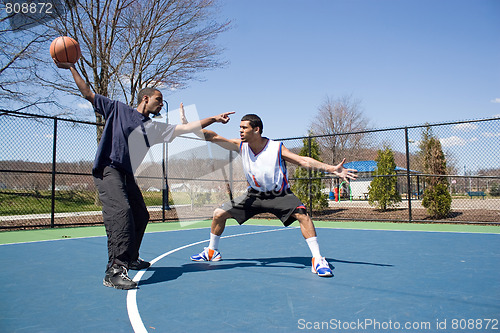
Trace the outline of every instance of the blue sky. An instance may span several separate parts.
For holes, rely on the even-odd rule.
[[[324,1],[274,0],[223,0],[219,18],[232,20],[232,29],[218,38],[218,44],[226,48],[223,57],[229,61],[228,67],[203,73],[204,82],[192,82],[188,88],[166,93],[171,109],[176,108],[180,102],[195,104],[201,117],[225,111],[236,110],[233,122],[225,126],[216,125],[213,129],[228,137],[237,137],[240,117],[248,113],[256,113],[263,117],[266,135],[273,138],[291,137],[305,135],[326,96],[337,97],[348,95],[360,100],[363,111],[373,127],[377,128],[492,117],[500,114],[500,1],[494,0],[328,0]],[[177,118],[177,113],[172,113],[170,117]]]
[[[224,68],[201,73],[202,81],[194,82],[184,89],[164,92],[172,112],[169,116],[171,123],[178,123],[178,114],[175,110],[181,102],[189,106],[189,119],[202,118],[226,111],[237,111],[228,125],[215,124],[210,128],[227,137],[238,137],[239,119],[246,113],[258,113],[264,120],[264,134],[272,139],[307,135],[310,125],[327,96],[334,98],[349,95],[359,100],[364,114],[373,128],[383,128],[500,116],[500,0],[220,0],[219,22],[232,20],[232,28],[217,39],[217,44],[226,49],[222,57],[230,63]],[[470,127],[458,126],[440,140],[446,145],[457,149],[460,166],[476,161],[469,169],[478,169],[484,155],[469,156],[470,147],[488,138],[487,147],[497,153],[489,154],[488,167],[500,166],[500,157],[498,147],[500,133],[496,130],[474,125]],[[75,156],[71,148],[60,147],[60,160],[92,159],[95,150],[94,138],[86,138],[91,151]],[[3,147],[5,152],[0,152],[0,159],[26,159],[25,151],[34,151],[29,143],[20,147]],[[51,150],[52,138],[50,128],[46,127],[35,142],[26,141]],[[76,103],[86,109],[89,105],[82,99]],[[50,161],[51,153],[46,156],[32,159]],[[6,128],[13,125],[5,121]]]

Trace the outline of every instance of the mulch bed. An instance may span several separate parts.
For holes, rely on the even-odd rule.
[[[409,216],[408,209],[399,208],[390,210],[383,212],[374,208],[350,208],[348,209],[331,209],[313,213],[314,219],[329,220],[348,220],[361,221],[365,220],[374,221],[378,220],[383,221],[391,220],[396,222],[401,221],[409,221]],[[416,221],[444,223],[482,223],[491,224],[500,223],[500,210],[475,210],[471,209],[459,211],[452,211],[446,218],[438,220],[429,216],[425,209],[412,209],[412,221]]]

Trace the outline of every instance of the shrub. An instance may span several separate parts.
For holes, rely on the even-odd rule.
[[[311,170],[311,176],[313,179],[309,180],[309,170],[299,167],[298,166],[293,177],[297,179],[292,186],[292,190],[294,193],[306,206],[309,205],[309,185],[311,189],[312,209],[316,210],[320,210],[328,207],[328,195],[322,192],[325,187],[320,177],[324,176],[323,172],[316,170]],[[301,156],[309,156],[309,141],[310,139],[310,157],[319,161],[322,161],[320,157],[320,146],[314,138],[304,138],[303,143],[303,147],[298,154]]]
[[[204,192],[206,193],[200,192],[202,193],[195,193],[194,196],[194,205],[197,206],[202,206],[206,204],[209,204],[211,199],[211,193],[209,192]]]
[[[368,197],[369,204],[373,206],[376,205],[380,210],[385,211],[389,208],[395,206],[401,201],[401,197],[397,189],[397,181],[395,168],[396,166],[394,155],[391,149],[386,148],[383,150],[378,150],[378,155],[376,160],[377,164],[377,168],[373,174],[374,176],[381,175],[395,175],[392,177],[375,177],[369,186]]]
[[[446,158],[442,150],[440,140],[433,136],[429,129],[424,133],[421,145],[420,145],[423,151],[424,165],[425,172],[433,176],[426,177],[427,188],[424,192],[422,204],[426,208],[429,215],[434,218],[442,218],[447,217],[451,209],[451,195],[448,190],[448,181],[445,176],[447,172],[446,162]]]
[[[451,209],[451,203],[452,201],[451,194],[449,193],[447,185],[443,184],[438,184],[433,186],[428,187],[424,192],[423,198],[422,205],[427,208],[428,213],[434,218],[443,218],[447,217]]]
[[[500,196],[500,184],[495,183],[491,185],[490,190],[489,192],[491,196]]]

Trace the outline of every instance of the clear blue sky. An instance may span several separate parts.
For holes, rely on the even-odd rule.
[[[196,105],[197,112],[201,118],[231,110],[238,112],[227,125],[215,124],[210,128],[227,137],[238,137],[239,121],[244,114],[257,112],[264,120],[264,134],[271,138],[296,137],[306,135],[313,119],[327,96],[335,98],[348,95],[360,100],[364,114],[375,128],[381,128],[500,116],[500,0],[220,0],[219,22],[232,20],[232,29],[218,37],[217,44],[226,49],[222,57],[229,62],[227,67],[202,73],[203,82],[193,82],[185,89],[174,91],[164,91],[171,109],[176,109],[181,101],[186,105]],[[458,127],[446,137],[440,137],[443,145],[452,146],[460,168],[467,165],[467,170],[476,170],[483,167],[498,167],[500,163],[499,143],[500,133],[474,125]],[[39,139],[19,147],[4,147],[0,159],[26,159],[25,151],[33,151],[31,143],[50,152],[52,141],[49,127],[39,134]],[[91,152],[76,156],[71,148],[66,148],[61,137],[59,152],[61,160],[92,160],[94,148],[93,138],[87,138]],[[51,161],[49,153],[44,158],[30,155],[33,160]],[[169,115],[172,123],[178,122],[178,112]],[[77,105],[88,105],[82,98]],[[471,156],[470,151],[478,152],[479,156]],[[483,138],[488,138],[487,146],[482,142]],[[483,150],[476,149],[479,141]],[[405,151],[399,142],[398,150]],[[486,161],[484,151],[489,151]]]
[[[265,135],[275,138],[306,135],[312,120],[326,96],[337,97],[348,95],[360,100],[365,114],[373,127],[378,128],[490,117],[500,114],[500,1],[496,0],[300,0],[223,0],[219,20],[231,19],[233,28],[218,39],[218,44],[226,48],[223,57],[231,63],[225,68],[203,73],[204,82],[193,82],[188,88],[166,94],[171,108],[177,108],[179,103],[196,104],[200,117],[231,110],[238,112],[227,126],[217,125],[212,128],[227,137],[237,137],[240,116],[249,113],[257,113],[264,119]],[[177,119],[177,113],[169,115]]]

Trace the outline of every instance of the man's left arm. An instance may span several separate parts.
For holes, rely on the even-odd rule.
[[[172,138],[182,134],[196,132],[214,123],[219,122],[225,124],[230,120],[230,115],[235,113],[233,112],[227,112],[219,115],[207,118],[198,121],[188,122],[190,123],[176,125]]]
[[[330,165],[316,160],[310,157],[305,156],[301,156],[291,152],[290,150],[283,146],[282,149],[282,156],[285,161],[292,163],[309,170],[317,170],[333,174],[345,180],[345,181],[354,180],[358,177],[354,174],[358,171],[354,169],[348,169],[343,166],[345,159],[341,160],[343,161],[337,165]]]

